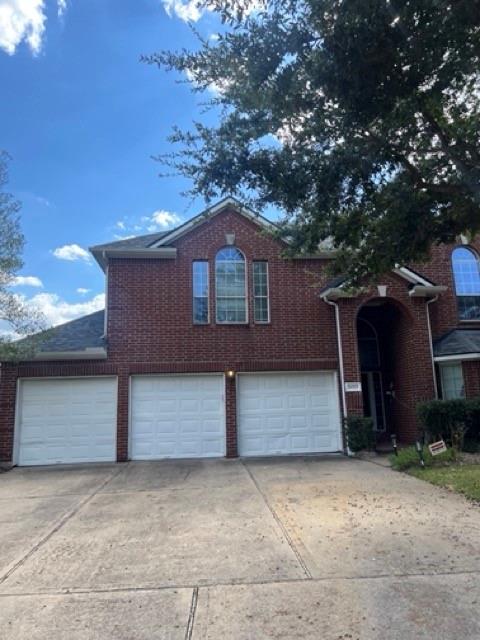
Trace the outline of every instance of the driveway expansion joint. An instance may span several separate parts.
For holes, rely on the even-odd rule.
[[[296,557],[303,571],[308,579],[312,579],[312,574],[285,526],[269,501],[266,495],[262,490],[256,479],[251,471],[243,460],[241,460],[241,464],[242,464],[261,497],[281,531],[287,543]]]
[[[58,520],[54,527],[41,538],[18,560],[0,577],[0,585],[4,583],[18,569],[31,557],[63,527],[74,516],[87,504],[103,489],[115,478],[122,472],[123,468],[121,467],[118,469],[114,469],[106,479],[92,492],[88,494],[71,509]]]
[[[191,640],[193,633],[194,624],[198,601],[198,597],[199,589],[197,585],[193,590],[191,603],[188,621],[185,636],[185,640]]]

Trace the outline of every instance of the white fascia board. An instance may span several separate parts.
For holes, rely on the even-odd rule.
[[[103,348],[88,348],[82,351],[74,350],[76,351],[37,352],[33,358],[27,358],[28,360],[41,361],[66,360],[101,360],[107,358],[107,351]]]
[[[466,360],[480,360],[480,353],[464,353],[462,354],[455,354],[451,355],[439,356],[434,357],[435,362],[437,363],[460,362]]]
[[[177,249],[174,247],[164,247],[162,248],[153,248],[131,249],[111,249],[104,252],[104,255],[108,258],[122,258],[145,259],[175,259],[177,256]]]
[[[419,284],[428,287],[436,286],[434,284],[413,271],[407,268],[396,265],[394,270],[394,274],[395,273],[409,282],[415,284]]]
[[[415,285],[409,292],[409,297],[428,297],[438,295],[445,292],[448,288],[445,286],[435,286],[429,285],[431,286],[421,285]]]
[[[279,226],[272,222],[243,205],[236,199],[231,197],[227,197],[211,207],[206,209],[186,223],[159,239],[152,247],[160,247],[166,245],[180,237],[189,231],[194,227],[203,223],[227,207],[230,206],[246,218],[255,222],[266,229],[270,230],[277,229]]]
[[[335,288],[331,288],[326,291],[320,295],[320,298],[324,300],[329,300],[334,301],[340,298],[348,298],[357,297],[353,294],[338,287]]]

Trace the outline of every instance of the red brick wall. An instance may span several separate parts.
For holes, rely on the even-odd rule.
[[[430,305],[431,313],[432,331],[434,339],[438,338],[451,329],[457,327],[463,327],[480,328],[480,322],[470,321],[459,321],[455,293],[455,287],[451,262],[451,255],[453,250],[458,244],[442,245],[434,247],[431,252],[431,257],[429,262],[425,264],[415,265],[413,268],[436,284],[448,287],[447,291],[440,296],[438,302],[434,303]],[[480,255],[480,237],[477,237],[469,246]]]
[[[386,325],[381,328],[383,334],[390,334],[393,347],[393,359],[395,398],[392,403],[394,427],[399,439],[408,442],[416,439],[418,425],[415,414],[416,403],[434,397],[434,385],[425,300],[421,298],[411,298],[404,280],[392,273],[383,277],[378,283],[387,286],[385,302],[396,307],[398,311],[395,321],[386,320]],[[377,287],[373,287],[361,297],[339,300],[341,329],[344,358],[345,380],[353,382],[361,380],[357,346],[356,323],[358,313],[367,302],[379,299]],[[363,408],[362,393],[346,393],[348,414],[362,414]]]
[[[120,461],[128,458],[128,387],[130,375],[145,373],[222,372],[230,368],[237,371],[274,370],[324,370],[338,368],[334,309],[318,299],[318,289],[329,280],[325,260],[286,260],[281,256],[282,246],[261,232],[253,222],[232,211],[224,211],[175,242],[178,253],[176,260],[112,260],[109,268],[108,289],[108,362],[26,363],[19,367],[4,365],[0,385],[0,460],[10,460],[12,453],[16,378],[30,376],[69,376],[114,374],[118,376],[119,386],[117,455]],[[419,398],[433,394],[425,319],[425,301],[409,299],[405,281],[389,274],[379,284],[388,284],[388,294],[406,306],[414,322],[397,348],[404,368],[398,373],[400,386],[411,404]],[[216,252],[225,245],[225,233],[235,233],[235,245],[243,251],[247,259],[249,318],[248,325],[215,325],[215,292],[214,261]],[[431,305],[434,334],[438,336],[458,323],[450,262],[451,247],[434,248],[431,263],[417,269],[439,284],[445,284],[450,288],[437,303]],[[346,381],[359,381],[355,322],[358,309],[375,291],[360,298],[341,301],[341,318]],[[196,259],[210,260],[210,324],[205,326],[192,325],[191,262]],[[267,326],[253,323],[252,260],[268,260],[271,320]],[[236,456],[236,428],[235,385],[227,383],[227,454]],[[349,393],[346,398],[351,413],[362,412],[362,394]],[[410,434],[415,428],[411,409],[404,419]]]
[[[480,397],[480,361],[464,361],[462,364],[465,389],[465,394],[467,398]]]

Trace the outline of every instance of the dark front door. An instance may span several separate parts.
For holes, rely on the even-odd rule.
[[[362,373],[362,390],[364,410],[364,415],[372,418],[375,430],[380,432],[385,431],[385,411],[383,387],[382,380],[382,376],[380,371],[369,371]]]

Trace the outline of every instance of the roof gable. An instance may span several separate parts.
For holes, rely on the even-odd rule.
[[[168,246],[173,242],[209,220],[213,217],[226,210],[233,210],[256,224],[262,228],[268,230],[272,230],[279,229],[277,225],[261,215],[244,206],[240,201],[232,197],[227,197],[214,205],[206,209],[182,225],[165,234],[151,245],[151,247],[159,247]]]

